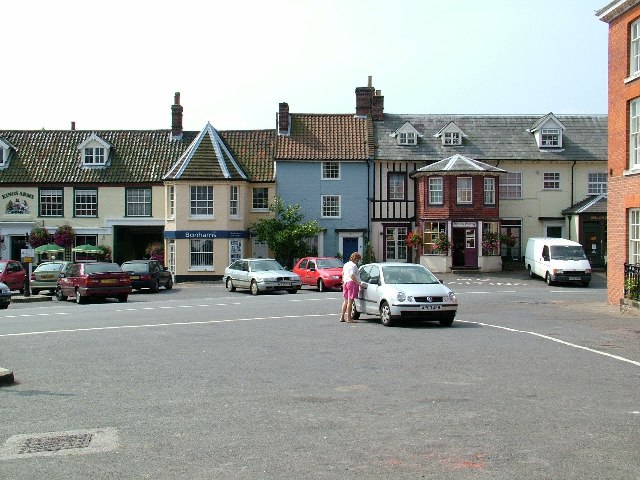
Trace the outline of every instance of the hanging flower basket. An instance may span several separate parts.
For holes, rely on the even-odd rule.
[[[422,242],[422,238],[420,234],[419,233],[415,231],[410,231],[412,232],[409,232],[406,238],[406,243],[408,247],[416,249],[420,246]]]
[[[74,246],[75,240],[75,232],[73,228],[67,224],[59,226],[54,235],[54,243],[65,248]]]
[[[51,236],[48,232],[44,227],[34,227],[31,231],[29,235],[29,243],[32,248],[36,248],[43,245],[49,244]]]

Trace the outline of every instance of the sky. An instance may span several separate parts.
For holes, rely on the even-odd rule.
[[[384,95],[384,112],[399,114],[607,114],[607,49],[608,25],[594,16],[609,0],[254,0],[235,1],[159,0],[111,0],[107,2],[64,0],[32,0],[28,2],[6,2],[3,6],[3,95],[0,130],[68,129],[74,121],[78,130],[170,129],[174,92],[181,92],[184,130],[201,130],[209,121],[217,130],[275,129],[279,102],[287,102],[292,113],[355,113],[355,88],[366,86],[370,75],[373,87]]]

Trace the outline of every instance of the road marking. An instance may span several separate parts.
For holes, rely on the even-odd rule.
[[[608,357],[640,367],[640,362],[631,360],[620,356],[597,350],[587,347],[579,345],[546,335],[534,332],[496,325],[480,322],[461,320],[456,320],[456,322],[466,323],[489,327],[503,330],[515,333],[522,333],[553,341],[569,347],[580,349]]]

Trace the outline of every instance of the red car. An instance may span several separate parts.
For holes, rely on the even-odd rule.
[[[86,303],[89,298],[116,298],[121,302],[126,302],[132,290],[130,277],[128,273],[122,271],[119,265],[115,263],[95,262],[89,263],[80,262],[69,264],[65,270],[60,273],[56,290],[56,298],[60,301],[64,301],[73,296],[78,304]]]
[[[292,270],[300,277],[302,285],[316,286],[320,292],[327,290],[325,289],[341,288],[343,263],[340,259],[333,257],[305,257],[300,260]]]
[[[15,260],[2,260],[0,263],[0,282],[4,283],[8,286],[10,290],[17,290],[24,294],[25,282],[27,274],[21,263]]]

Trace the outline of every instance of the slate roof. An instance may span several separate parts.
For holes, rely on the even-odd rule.
[[[418,176],[422,173],[448,173],[452,174],[467,173],[477,174],[486,173],[493,173],[497,174],[508,173],[504,170],[493,166],[464,156],[459,154],[456,154],[448,158],[422,167],[410,174],[411,177]]]
[[[0,183],[7,185],[12,184],[125,184],[162,183],[163,178],[188,147],[201,132],[185,131],[181,141],[170,140],[170,130],[36,130],[27,131],[0,130],[0,138],[15,148],[9,159],[9,167],[0,170]],[[254,131],[224,131],[218,132],[251,181],[274,182],[274,171],[272,155],[275,141],[275,129]],[[93,133],[111,145],[109,164],[106,168],[82,168],[82,152],[77,148]]]
[[[546,115],[459,115],[439,114],[427,115],[385,114],[383,120],[374,122],[377,160],[402,160],[418,162],[435,162],[452,156],[455,152],[482,162],[503,160],[544,161],[552,160],[577,161],[607,161],[607,115],[553,115],[566,127],[563,131],[563,148],[548,150],[538,148],[534,135],[527,131]],[[425,136],[418,140],[418,146],[401,146],[397,144],[397,139],[389,136],[405,123],[409,122]],[[443,146],[440,138],[433,137],[450,122],[454,122],[467,135],[461,146]]]
[[[571,215],[587,213],[607,213],[607,194],[600,194],[586,197],[586,198],[561,212],[564,215]]]
[[[355,161],[367,160],[373,157],[373,128],[370,118],[357,116],[350,114],[290,114],[290,135],[278,135],[275,158],[278,161],[301,161],[305,160],[318,161],[326,160]]]

